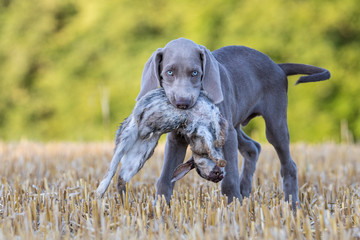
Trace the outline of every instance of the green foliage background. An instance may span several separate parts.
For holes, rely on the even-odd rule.
[[[142,70],[146,61],[157,48],[162,47],[170,40],[180,37],[186,37],[213,50],[226,45],[245,45],[263,52],[277,62],[292,62],[312,64],[329,69],[333,75],[330,81],[293,86],[297,77],[289,77],[289,107],[288,116],[291,140],[317,142],[325,140],[338,141],[348,133],[352,133],[355,139],[360,139],[360,102],[359,98],[360,48],[360,5],[357,0],[297,0],[293,1],[281,0],[266,1],[256,0],[200,0],[196,1],[148,0],[120,0],[114,1],[76,0],[0,0],[0,140],[17,140],[23,138],[39,140],[111,140],[118,125],[132,111],[139,88]],[[258,118],[247,127],[247,132],[258,140],[264,140],[264,123]]]

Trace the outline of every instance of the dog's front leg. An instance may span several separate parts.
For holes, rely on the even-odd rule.
[[[221,187],[222,194],[224,194],[228,197],[228,201],[231,202],[234,197],[240,199],[241,201],[240,186],[239,172],[238,163],[238,148],[237,133],[233,126],[230,126],[228,130],[228,135],[224,147],[223,145],[224,156],[227,163],[225,169],[226,173],[224,179],[222,180]]]
[[[186,151],[188,144],[182,136],[178,135],[174,132],[167,133],[167,139],[165,149],[164,158],[164,162],[160,178],[158,179],[157,184],[156,201],[158,196],[164,195],[167,202],[169,205],[175,182],[171,182],[174,170],[179,165],[183,162],[185,157]]]

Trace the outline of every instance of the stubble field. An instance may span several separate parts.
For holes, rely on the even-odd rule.
[[[18,143],[0,143],[0,239],[166,239],[329,239],[360,239],[360,146],[328,144],[313,145],[299,144],[291,146],[292,155],[298,167],[301,208],[294,214],[287,202],[284,201],[279,170],[280,166],[277,156],[270,146],[263,145],[254,178],[252,194],[249,199],[244,199],[241,205],[237,200],[227,205],[227,198],[220,193],[220,184],[207,182],[199,177],[194,171],[176,184],[173,197],[170,206],[160,200],[153,205],[156,181],[160,173],[163,161],[163,146],[159,145],[154,155],[130,183],[123,203],[115,190],[115,177],[103,199],[96,199],[94,192],[106,171],[112,155],[113,143],[40,143],[23,141]]]

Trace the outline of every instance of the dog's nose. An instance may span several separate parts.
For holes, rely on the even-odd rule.
[[[177,108],[182,109],[188,109],[191,105],[191,99],[187,98],[178,98],[180,99],[176,99],[176,103],[175,103]]]

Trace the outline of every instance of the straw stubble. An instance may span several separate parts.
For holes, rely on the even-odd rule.
[[[17,237],[24,239],[56,239],[60,238],[103,239],[243,239],[253,238],[262,239],[360,239],[360,147],[356,145],[337,145],[333,144],[311,145],[298,144],[292,146],[292,155],[298,166],[301,208],[294,214],[290,205],[284,201],[278,159],[270,146],[264,145],[254,178],[253,190],[250,198],[243,199],[242,204],[237,199],[228,205],[226,196],[221,195],[220,184],[207,182],[198,176],[195,171],[177,183],[169,206],[162,197],[154,204],[156,180],[160,173],[163,156],[163,146],[160,146],[141,172],[128,184],[123,199],[116,191],[116,182],[111,184],[103,199],[96,199],[95,191],[107,167],[113,151],[113,145],[109,143],[47,143],[22,142],[18,143],[0,143],[0,173],[1,177],[0,194],[0,239],[11,239]]]

